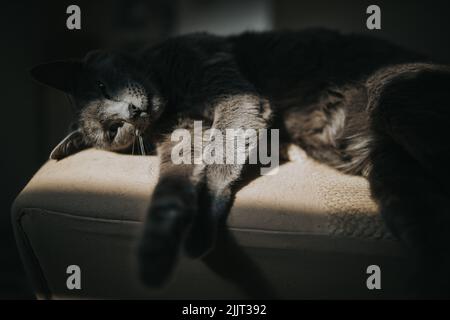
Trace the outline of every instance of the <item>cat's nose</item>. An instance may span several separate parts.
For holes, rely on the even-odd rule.
[[[128,107],[130,118],[135,118],[139,117],[142,111],[141,109],[136,106],[132,104],[129,104]]]

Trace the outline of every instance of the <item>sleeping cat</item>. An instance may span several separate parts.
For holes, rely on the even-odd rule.
[[[50,158],[61,159],[83,149],[92,147],[122,152],[129,151],[140,138],[147,146],[155,146],[161,162],[159,181],[152,196],[139,248],[139,262],[142,281],[151,286],[159,286],[165,283],[173,270],[181,248],[191,257],[202,257],[213,248],[218,231],[223,225],[233,198],[233,187],[241,177],[246,166],[241,164],[174,164],[171,158],[172,142],[169,135],[176,129],[193,130],[193,121],[202,121],[203,126],[223,131],[229,128],[254,129],[279,129],[282,143],[299,145],[311,157],[343,172],[368,177],[372,193],[391,232],[418,256],[429,287],[438,285],[448,291],[450,284],[444,268],[450,265],[450,212],[449,208],[450,156],[447,127],[450,122],[450,68],[432,63],[427,58],[382,40],[362,35],[346,35],[323,29],[311,29],[302,31],[247,33],[226,37],[203,34],[192,34],[172,38],[138,52],[126,53],[93,51],[82,60],[68,60],[49,63],[35,67],[31,72],[36,80],[70,94],[77,111],[77,128],[54,149]]]

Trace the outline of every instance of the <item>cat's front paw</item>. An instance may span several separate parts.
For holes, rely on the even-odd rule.
[[[153,234],[144,235],[139,246],[138,253],[138,259],[139,275],[142,282],[149,287],[161,287],[165,285],[169,279],[175,267],[177,259],[179,246],[175,239],[163,235]]]
[[[182,229],[184,210],[183,206],[173,198],[163,199],[155,201],[150,210],[149,219],[146,223],[144,229],[138,248],[138,265],[140,278],[144,284],[150,287],[161,287],[166,284],[172,274],[178,259],[182,234]]]

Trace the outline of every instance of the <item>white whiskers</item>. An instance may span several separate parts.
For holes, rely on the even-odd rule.
[[[139,143],[138,145],[140,152],[141,155],[146,155],[145,146],[143,140],[142,133],[137,129],[136,128],[135,135],[135,140],[134,138],[133,143],[132,152],[134,156],[134,147],[136,138],[137,138]]]

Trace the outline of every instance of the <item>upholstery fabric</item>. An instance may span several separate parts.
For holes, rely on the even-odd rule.
[[[60,161],[48,161],[35,175],[17,198],[13,207],[13,221],[18,245],[25,265],[39,298],[241,298],[245,296],[237,286],[223,279],[199,261],[182,258],[171,283],[163,290],[150,290],[141,285],[137,278],[134,251],[149,200],[158,177],[158,158],[153,156],[131,156],[90,149]],[[238,190],[227,224],[236,242],[261,271],[263,276],[274,288],[280,298],[370,298],[397,296],[404,280],[401,274],[403,263],[407,263],[404,250],[387,232],[379,215],[376,204],[371,200],[368,184],[364,178],[345,175],[310,159],[299,148],[290,148],[289,155],[291,161],[281,165],[277,174],[257,177]],[[366,267],[372,264],[382,265],[384,289],[375,292],[366,288]],[[66,267],[72,264],[79,265],[82,271],[82,290],[69,290],[66,286]],[[240,263],[224,257],[224,264]]]

